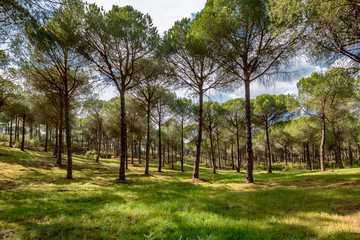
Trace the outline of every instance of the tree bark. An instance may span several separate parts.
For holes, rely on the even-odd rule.
[[[180,158],[181,164],[181,172],[184,172],[184,165],[183,167],[184,163],[184,120],[182,117],[181,122],[181,160]]]
[[[195,179],[199,178],[199,167],[200,163],[201,147],[202,137],[203,119],[203,89],[201,88],[199,92],[199,120],[198,133],[198,137],[196,147],[196,156],[194,164],[193,175],[193,179]]]
[[[62,163],[62,159],[63,141],[63,120],[64,102],[63,97],[60,97],[60,110],[59,122],[58,145],[57,161],[57,165],[61,165]]]
[[[305,143],[306,149],[306,159],[309,169],[309,170],[313,170],[310,159],[310,153],[309,146],[309,142],[307,142]]]
[[[120,160],[119,179],[120,181],[124,181],[126,180],[125,173],[125,163],[127,155],[127,135],[126,116],[125,97],[125,80],[127,79],[122,79],[121,84],[120,93],[121,113],[121,134],[120,139],[121,149]]]
[[[269,129],[268,123],[266,118],[265,128],[266,132],[267,149],[268,165],[268,173],[272,173],[272,162],[271,155],[272,153],[271,154],[270,142],[268,129]]]
[[[350,143],[349,144],[348,148],[349,154],[350,167],[354,166],[353,165],[353,153]]]
[[[159,160],[158,165],[158,171],[161,172],[162,164],[162,150],[161,133],[161,118],[159,118],[159,122],[158,126],[159,130],[158,135],[158,156]]]
[[[217,148],[218,162],[219,170],[221,170],[221,160],[220,151],[219,136],[217,136]]]
[[[46,128],[45,143],[45,147],[44,151],[47,152],[48,150],[48,140],[49,132],[49,128],[48,124],[46,124]]]
[[[238,173],[240,173],[241,167],[241,161],[240,157],[241,159],[240,146],[240,139],[238,126],[237,125],[236,135],[237,151],[237,169],[236,169]]]
[[[140,165],[141,163],[141,134],[139,134],[139,139],[138,154],[138,161]]]
[[[339,167],[340,168],[344,168],[341,157],[341,155],[338,142],[337,139],[336,133],[335,126],[332,126],[333,143],[334,147],[335,156],[335,160]]]
[[[25,127],[26,121],[26,117],[24,114],[22,118],[23,118],[22,134],[21,150],[22,151],[24,151],[25,137],[26,130]]]
[[[12,142],[13,128],[13,118],[11,115],[10,119],[11,117],[10,122],[10,134],[9,143],[9,147],[12,147]]]
[[[245,104],[246,124],[246,159],[247,163],[246,176],[246,183],[254,183],[253,174],[253,157],[252,140],[252,136],[251,115],[250,94],[250,82],[249,78],[245,72]]]
[[[65,120],[66,135],[67,159],[67,179],[71,179],[73,178],[72,173],[72,161],[71,136],[70,114],[70,109],[69,102],[70,98],[67,92],[67,85],[65,85],[65,95],[64,100]]]
[[[232,142],[231,147],[231,158],[232,166],[232,170],[235,170],[234,159],[234,152],[233,145],[234,145]]]
[[[148,102],[147,105],[147,119],[146,136],[146,147],[145,164],[145,174],[148,175],[149,173],[149,167],[150,149],[150,102]]]
[[[320,163],[321,171],[324,172],[325,172],[325,145],[326,129],[326,123],[325,116],[322,116],[322,134],[320,148]]]
[[[213,143],[212,128],[210,124],[209,132],[210,142],[211,152],[211,156],[213,168],[213,174],[216,174],[216,162]]]

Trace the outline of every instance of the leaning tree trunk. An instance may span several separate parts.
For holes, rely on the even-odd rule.
[[[269,134],[268,130],[269,128],[267,120],[266,119],[265,127],[266,133],[267,149],[268,165],[268,173],[272,173],[272,164],[271,153],[272,155],[271,151],[270,144]]]
[[[200,163],[201,147],[202,137],[203,119],[203,91],[204,90],[200,89],[199,94],[199,120],[198,133],[198,137],[196,147],[196,156],[194,164],[193,175],[193,179],[195,179],[199,178],[199,167]]]
[[[25,137],[25,133],[26,129],[25,131],[26,116],[24,114],[23,119],[22,134],[21,150],[22,151],[24,151]]]
[[[246,124],[246,159],[247,163],[246,174],[246,183],[254,183],[253,174],[253,157],[252,140],[252,136],[251,115],[250,94],[250,81],[249,77],[247,73],[245,73],[245,104]]]
[[[65,119],[66,137],[67,157],[67,179],[71,179],[73,178],[72,173],[72,160],[71,137],[71,133],[70,114],[70,108],[69,103],[70,97],[68,94],[67,89],[67,85],[65,85],[65,97],[64,101]]]
[[[325,116],[322,116],[322,134],[320,148],[320,163],[321,171],[324,172],[325,172],[325,145],[326,129]]]
[[[125,80],[127,79],[122,79],[121,84],[120,92],[121,112],[121,134],[120,139],[121,149],[120,160],[119,179],[120,181],[124,181],[126,180],[125,175],[125,165],[127,154],[127,134],[126,117],[125,98]]]

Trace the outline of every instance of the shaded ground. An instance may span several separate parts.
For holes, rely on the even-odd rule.
[[[119,160],[102,160],[99,165],[92,159],[81,157],[74,157],[74,181],[65,180],[66,172],[65,166],[58,167],[50,154],[34,152],[23,153],[15,150],[0,149],[0,238],[11,239],[360,239],[360,169],[349,169],[330,171],[326,173],[304,171],[276,172],[270,175],[264,172],[255,173],[256,184],[246,185],[244,173],[237,174],[231,171],[221,171],[216,175],[211,174],[211,170],[201,169],[201,181],[191,181],[191,167],[185,167],[186,173],[181,173],[178,165],[174,171],[166,167],[162,173],[156,172],[156,164],[152,165],[151,176],[144,176],[142,165],[131,166],[127,174],[128,183],[124,184],[116,182]]]

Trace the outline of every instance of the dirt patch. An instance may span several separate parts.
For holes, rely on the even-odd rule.
[[[196,178],[194,179],[187,179],[182,181],[186,182],[199,183],[209,182],[210,181],[206,179]]]

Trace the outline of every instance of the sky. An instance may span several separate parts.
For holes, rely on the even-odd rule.
[[[171,28],[176,21],[186,17],[190,18],[193,14],[198,12],[205,6],[206,0],[88,0],[89,3],[95,3],[99,6],[103,6],[105,10],[111,9],[112,5],[116,5],[121,6],[130,5],[143,13],[149,14],[153,20],[154,26],[156,26],[161,35],[170,28]],[[265,93],[270,94],[297,94],[297,90],[296,83],[303,77],[309,77],[313,71],[322,72],[326,70],[318,66],[314,66],[307,62],[305,57],[300,56],[298,62],[290,70],[299,72],[286,80],[288,81],[275,81],[271,86],[265,86],[259,83],[255,82],[251,84],[251,98],[255,98],[257,96]],[[207,94],[207,100],[211,100],[215,101],[224,102],[230,99],[242,97],[244,99],[244,91],[242,87],[229,92],[220,92],[213,90]],[[116,89],[113,87],[109,86],[99,91],[100,98],[104,100],[108,100],[118,95]],[[189,97],[189,93],[185,90],[179,90],[175,93],[180,97]]]

